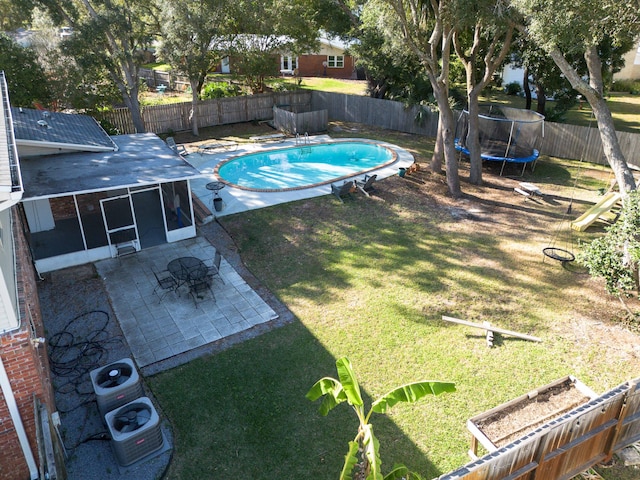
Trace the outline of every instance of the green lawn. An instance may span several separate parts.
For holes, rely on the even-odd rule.
[[[376,415],[371,419],[381,443],[384,472],[400,461],[430,479],[468,462],[469,434],[464,425],[468,418],[563,376],[573,374],[599,393],[633,377],[640,369],[638,362],[609,353],[605,338],[589,341],[586,326],[616,319],[621,310],[617,301],[603,295],[601,284],[543,259],[541,251],[559,226],[573,187],[577,164],[545,158],[526,179],[557,195],[555,202],[523,203],[501,179],[492,179],[484,189],[464,185],[471,203],[453,203],[446,197],[443,179],[426,173],[424,182],[394,177],[379,182],[377,195],[369,199],[360,195],[342,204],[330,195],[220,218],[220,222],[231,233],[248,268],[296,314],[295,322],[224,351],[150,378],[149,384],[176,433],[176,449],[169,479],[214,478],[282,478],[337,479],[349,439],[356,435],[357,420],[344,404],[322,418],[304,393],[322,376],[335,376],[335,358],[349,356],[369,401],[402,383],[426,379],[456,382],[458,392],[425,399],[414,405],[397,404],[388,416]],[[542,344],[499,336],[496,349],[487,348],[482,332],[441,322],[442,314],[477,321],[489,320],[502,327],[542,337]],[[382,131],[379,137],[410,149],[422,161],[428,160],[433,144],[424,138]],[[577,188],[580,194],[593,199],[599,171],[583,171]],[[467,207],[486,212],[477,221],[467,220],[454,213]],[[489,198],[507,188],[510,197]]]

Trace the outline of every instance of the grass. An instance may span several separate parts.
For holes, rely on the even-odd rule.
[[[393,177],[379,182],[376,195],[369,199],[361,195],[342,204],[330,196],[294,202],[219,219],[234,239],[246,265],[295,315],[296,322],[211,356],[150,378],[149,385],[176,432],[176,451],[168,478],[300,478],[329,479],[338,477],[348,441],[356,435],[357,420],[344,404],[322,418],[304,395],[318,378],[335,375],[335,359],[346,355],[351,359],[368,402],[400,384],[425,379],[457,382],[457,393],[425,399],[414,405],[399,404],[386,416],[374,415],[372,421],[381,444],[384,472],[400,461],[430,479],[468,462],[469,435],[464,425],[468,418],[560,377],[573,374],[599,393],[631,378],[640,365],[616,350],[616,341],[598,337],[598,326],[618,319],[622,312],[617,302],[605,296],[599,283],[545,261],[540,253],[562,221],[569,197],[576,195],[576,212],[597,195],[593,188],[606,181],[606,170],[584,168],[574,189],[576,163],[546,158],[524,180],[533,181],[553,197],[547,202],[521,204],[506,178],[486,176],[486,187],[463,186],[468,198],[458,203],[447,197],[443,177],[428,173],[412,179]],[[487,320],[506,328],[543,337],[543,344],[498,336],[497,348],[487,349],[481,332],[441,322],[441,314],[477,321]],[[391,132],[354,131],[345,126],[344,136],[371,136],[409,148],[421,163],[429,159],[433,146],[429,139]]]
[[[339,93],[357,95],[365,95],[366,91],[366,81],[345,80],[323,77],[303,77],[300,87],[304,89],[334,92]]]

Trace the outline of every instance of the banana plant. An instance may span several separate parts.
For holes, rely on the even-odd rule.
[[[437,395],[443,392],[455,392],[455,383],[432,381],[421,381],[403,385],[392,390],[373,402],[369,411],[365,414],[365,408],[360,389],[350,361],[346,356],[335,361],[339,379],[325,377],[316,382],[306,395],[309,400],[315,401],[324,396],[318,411],[325,417],[335,407],[345,401],[354,409],[359,421],[358,432],[354,440],[349,442],[349,446],[344,465],[340,475],[340,480],[387,480],[420,478],[417,474],[410,472],[404,465],[396,465],[385,477],[381,471],[381,462],[379,454],[379,444],[369,420],[373,412],[384,414],[390,408],[399,402],[413,403],[429,394]]]

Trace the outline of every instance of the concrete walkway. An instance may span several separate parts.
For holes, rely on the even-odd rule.
[[[208,292],[196,303],[186,290],[168,293],[162,300],[153,292],[157,282],[153,272],[165,271],[170,260],[191,255],[204,261],[213,258],[216,249],[202,236],[191,239],[145,249],[133,255],[96,262],[96,269],[103,279],[119,324],[139,368],[150,365],[244,331],[277,318],[277,314],[246,282],[223,257],[219,273],[224,282],[215,276],[212,286],[213,295]]]
[[[331,184],[317,186],[298,190],[266,192],[251,191],[227,186],[218,193],[223,198],[223,209],[214,215],[218,217],[289,202],[331,194]],[[203,175],[199,178],[191,179],[191,187],[194,194],[213,212],[212,197],[212,192],[206,189],[206,184],[213,181],[219,181],[214,172],[218,163],[235,156],[280,148],[296,146],[296,139],[288,139],[280,143],[240,144],[236,150],[228,151],[213,150],[209,153],[191,152],[184,158]],[[376,143],[389,148],[397,154],[397,160],[392,164],[368,173],[378,175],[378,180],[397,174],[399,167],[408,168],[414,161],[413,155],[406,150],[388,142],[377,141]],[[333,139],[328,135],[309,136],[309,143],[314,144],[331,141]],[[363,140],[359,138],[346,139],[342,138],[338,141]],[[354,175],[351,179],[360,178],[363,175]]]

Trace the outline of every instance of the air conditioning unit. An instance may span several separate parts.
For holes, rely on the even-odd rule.
[[[111,445],[117,461],[123,467],[128,466],[163,448],[163,437],[159,417],[150,399],[146,397],[142,397],[107,413],[105,419],[111,438]]]
[[[93,370],[91,370],[90,375],[98,406],[101,415],[103,416],[108,412],[120,406],[130,402],[143,395],[143,390],[139,375],[132,360],[127,357],[110,364]]]

